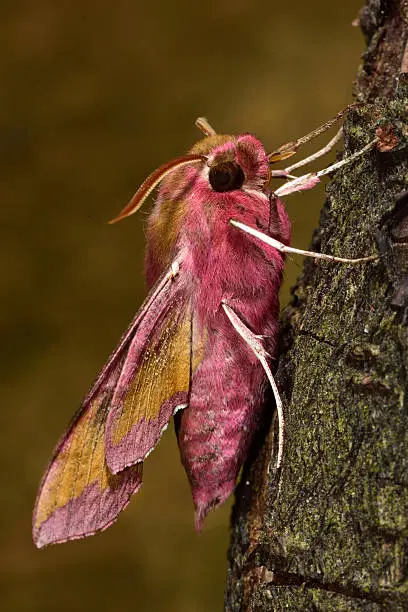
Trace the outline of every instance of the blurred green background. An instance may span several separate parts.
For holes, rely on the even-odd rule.
[[[206,115],[219,132],[255,132],[269,150],[308,131],[335,114],[351,100],[352,83],[363,47],[361,33],[350,25],[360,9],[360,1],[293,0],[289,3],[241,0],[151,2],[105,1],[2,0],[0,8],[1,69],[0,116],[0,195],[2,215],[2,255],[1,303],[3,392],[1,438],[1,562],[0,609],[27,612],[115,610],[198,612],[222,610],[231,503],[211,515],[201,536],[194,533],[192,501],[172,431],[168,432],[146,464],[144,487],[113,527],[95,538],[37,551],[31,541],[31,513],[38,483],[54,444],[145,295],[143,273],[144,222],[147,210],[113,227],[105,222],[117,214],[146,175],[158,165],[186,151],[200,135],[193,124],[197,115]],[[323,187],[309,194],[290,196],[286,202],[294,224],[293,245],[307,248],[324,195]],[[297,260],[288,263],[282,302],[286,302],[301,263]]]

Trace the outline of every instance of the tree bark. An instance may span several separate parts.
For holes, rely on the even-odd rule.
[[[247,463],[237,491],[233,515],[225,609],[229,611],[248,610],[351,611],[408,610],[408,407],[407,403],[408,312],[408,193],[408,165],[407,158],[408,130],[408,3],[404,0],[369,0],[360,15],[360,23],[367,45],[355,86],[355,96],[363,105],[351,111],[345,121],[344,152],[346,156],[362,148],[377,135],[377,147],[336,173],[327,190],[328,196],[311,249],[343,257],[359,257],[376,252],[380,258],[375,262],[351,266],[306,260],[302,276],[294,290],[292,302],[283,314],[279,366],[276,376],[285,406],[287,429],[285,458],[279,494],[273,466],[276,455],[276,428],[271,428],[252,460]]]

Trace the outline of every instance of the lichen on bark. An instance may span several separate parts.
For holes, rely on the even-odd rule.
[[[247,464],[238,489],[232,520],[232,531],[225,610],[348,610],[408,610],[408,417],[406,368],[408,353],[408,196],[401,196],[408,188],[408,77],[401,73],[408,34],[406,2],[371,0],[361,11],[361,24],[368,45],[356,81],[356,98],[364,104],[350,112],[345,123],[344,155],[351,155],[377,136],[377,147],[337,173],[328,187],[319,227],[314,236],[311,248],[338,256],[357,257],[376,252],[380,258],[374,263],[350,265],[306,261],[302,277],[293,291],[292,303],[283,314],[279,367],[276,376],[283,397],[287,423],[285,461],[279,495],[273,467],[276,431],[267,435],[254,459]]]

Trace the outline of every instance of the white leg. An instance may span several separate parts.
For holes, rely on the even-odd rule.
[[[230,219],[230,224],[247,233],[255,237],[283,253],[292,253],[314,258],[335,262],[357,264],[357,263],[373,261],[379,258],[374,255],[354,259],[337,257],[330,255],[298,249],[290,247],[267,235],[254,228],[234,219]]]
[[[261,363],[264,369],[272,388],[274,394],[278,416],[279,428],[279,432],[278,455],[276,465],[276,470],[280,469],[283,461],[285,438],[285,424],[283,410],[283,406],[276,383],[274,379],[267,360],[268,354],[264,348],[259,337],[252,332],[243,322],[231,307],[227,303],[223,301],[222,305],[225,312],[234,328],[247,344]]]
[[[379,139],[375,138],[371,141],[364,147],[358,151],[347,157],[338,162],[337,162],[326,168],[317,172],[317,176],[320,177],[330,173],[344,166],[349,164],[350,162],[364,154],[374,147],[378,140]]]
[[[298,192],[312,189],[321,181],[317,175],[318,174],[308,173],[292,180],[284,184],[273,193],[278,197],[286,196],[287,195]]]
[[[335,171],[351,162],[371,149],[377,143],[377,138],[373,139],[373,140],[360,150],[338,162],[331,165],[326,168],[315,173],[309,173],[288,182],[277,189],[274,193],[279,197],[300,191],[310,189],[314,187],[320,181],[320,177]]]
[[[341,138],[343,134],[343,128],[341,127],[332,139],[322,148],[315,153],[300,161],[285,168],[285,171],[288,173],[293,170],[308,164],[312,162],[331,151],[337,143]]]
[[[343,128],[340,128],[336,134],[329,142],[329,143],[315,153],[302,160],[291,165],[282,170],[270,170],[271,178],[297,179],[297,177],[289,173],[293,170],[311,163],[320,157],[328,153],[336,144],[341,138],[343,133]]]
[[[280,170],[270,170],[270,177],[272,178],[293,179],[297,179],[296,175],[291,175],[284,169]]]
[[[302,145],[312,140],[328,130],[348,112],[354,108],[361,106],[359,103],[349,105],[341,111],[333,118],[309,133],[295,141],[289,142],[283,145],[273,152],[268,156],[270,163],[281,161],[297,153],[297,152]]]

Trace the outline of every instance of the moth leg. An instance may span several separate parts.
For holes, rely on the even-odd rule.
[[[330,152],[341,138],[343,134],[343,128],[341,127],[332,139],[323,147],[313,154],[296,163],[289,166],[282,170],[271,170],[270,173],[271,178],[295,179],[299,177],[297,177],[291,174],[293,170],[311,163],[320,157]]]
[[[343,126],[337,132],[333,138],[323,147],[313,154],[285,168],[285,172],[289,173],[293,170],[308,164],[325,155],[331,151],[337,143],[342,138],[343,132]]]
[[[281,169],[283,170],[270,170],[269,173],[270,178],[294,179],[298,178],[297,177],[296,175],[289,174],[286,169]]]
[[[375,255],[359,258],[343,258],[321,253],[313,252],[290,247],[252,227],[234,219],[230,219],[230,224],[247,233],[257,238],[272,247],[283,253],[290,253],[297,254],[317,259],[321,259],[335,262],[355,264],[363,262],[373,261],[379,258]]]
[[[358,151],[347,157],[315,173],[309,173],[292,180],[278,188],[274,193],[279,197],[291,194],[296,192],[310,189],[320,182],[320,177],[328,174],[348,164],[368,151],[376,144],[378,138],[375,138],[364,147]]]
[[[278,199],[276,195],[272,192],[270,195],[269,200],[269,206],[270,204],[269,213],[269,222],[268,227],[269,235],[273,235],[275,233],[275,229],[273,225],[273,221],[277,215],[277,205]]]
[[[282,224],[281,219],[279,214],[278,203],[278,198],[273,191],[269,195],[269,212],[268,235],[277,238],[282,238],[283,231],[282,230]]]
[[[285,424],[282,401],[280,397],[278,389],[267,360],[268,354],[264,348],[259,337],[252,332],[243,322],[232,308],[223,300],[222,306],[232,325],[237,332],[247,344],[261,363],[269,381],[273,391],[277,409],[279,428],[278,454],[276,464],[276,470],[280,470],[283,460],[285,440]]]
[[[361,106],[358,103],[349,105],[341,111],[333,118],[329,120],[319,127],[293,142],[289,142],[283,145],[269,155],[269,163],[275,163],[295,155],[301,146],[327,131],[348,112],[354,108]]]

